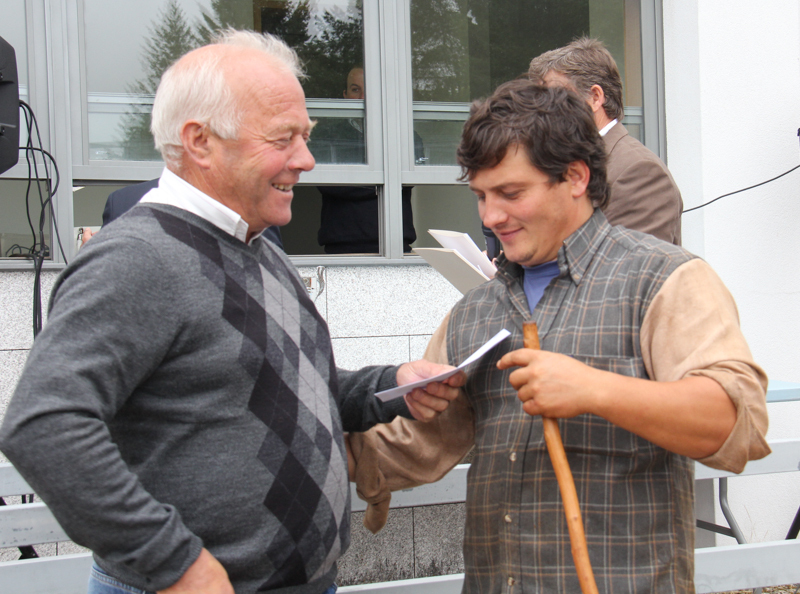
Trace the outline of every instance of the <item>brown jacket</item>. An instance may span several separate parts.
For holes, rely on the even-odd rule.
[[[609,204],[603,211],[611,225],[621,225],[630,229],[644,232],[676,245],[681,245],[681,215],[683,205],[680,192],[665,164],[651,151],[630,135],[621,123],[617,123],[604,137],[608,157],[607,168],[607,178],[611,188]]]

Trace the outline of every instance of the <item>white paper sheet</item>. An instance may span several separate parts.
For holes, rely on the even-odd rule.
[[[479,359],[490,350],[510,335],[509,330],[503,329],[488,341],[457,367],[450,371],[436,376],[380,392],[375,394],[379,399],[385,402],[404,395],[410,392],[415,388],[422,387],[434,382],[442,381],[454,375],[460,370]]]
[[[454,250],[458,252],[469,262],[477,268],[489,279],[494,278],[496,272],[496,268],[467,233],[445,230],[429,229],[428,232],[445,248]]]

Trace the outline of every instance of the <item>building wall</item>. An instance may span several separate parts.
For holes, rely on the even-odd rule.
[[[723,194],[762,182],[789,170],[800,162],[800,148],[797,135],[800,124],[800,4],[795,0],[775,0],[766,4],[741,0],[664,0],[664,39],[668,163],[689,209]],[[683,217],[683,245],[706,259],[720,275],[737,300],[742,327],[756,359],[773,379],[800,381],[800,281],[800,233],[796,233],[800,215],[800,169],[765,186],[731,196]],[[794,474],[734,479],[729,484],[730,505],[746,536],[754,541],[783,539],[800,503],[800,476]],[[769,405],[770,420],[769,439],[797,437],[800,432],[800,402]],[[728,537],[718,537],[719,544],[733,543]]]

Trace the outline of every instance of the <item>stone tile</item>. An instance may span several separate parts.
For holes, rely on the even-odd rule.
[[[463,503],[414,508],[414,538],[415,578],[460,573],[464,570],[462,547],[463,543],[465,520],[465,507]]]
[[[34,272],[20,271],[22,272],[1,271],[0,276],[0,349],[29,349],[33,341],[32,318],[33,283],[34,279]],[[43,271],[41,280],[42,284],[41,293],[43,319],[46,319],[46,310],[53,284],[59,271]]]
[[[13,561],[19,559],[20,554],[18,549],[14,548],[0,548],[0,563],[3,562]]]
[[[413,544],[412,509],[392,509],[387,524],[376,536],[363,527],[363,512],[353,513],[351,522],[351,546],[339,562],[339,574],[337,580],[338,585],[351,585],[365,583],[372,583],[412,578],[414,565]]]
[[[28,350],[10,350],[8,351],[0,351],[0,422],[1,422],[22,370],[28,354]],[[0,462],[8,462],[6,458],[0,451]]]
[[[426,266],[327,267],[327,297],[328,321],[332,336],[337,338],[370,336],[424,335],[432,333],[455,302],[461,298],[461,294],[435,270]]]
[[[424,354],[432,335],[417,335],[409,337],[409,360],[415,360],[423,358]]]
[[[356,370],[368,365],[392,365],[401,364],[409,361],[409,344],[408,337],[402,336],[388,336],[384,337],[344,338],[332,339],[335,358],[337,366],[345,369]]]
[[[46,544],[33,545],[35,550],[40,557],[57,556],[57,543],[48,543]]]
[[[80,546],[75,543],[70,541],[63,542],[57,543],[57,554],[60,555],[78,554],[91,552],[90,549]]]

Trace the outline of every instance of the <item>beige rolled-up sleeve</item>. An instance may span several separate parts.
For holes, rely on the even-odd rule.
[[[445,411],[432,421],[425,423],[398,417],[392,423],[379,425],[363,433],[352,433],[345,437],[349,451],[350,476],[354,478],[358,495],[368,503],[363,525],[374,533],[379,531],[386,523],[392,491],[409,488],[439,480],[466,456],[474,442],[474,422],[472,410],[462,391]],[[438,363],[448,363],[446,340],[449,313],[432,337],[423,358]]]
[[[698,461],[708,466],[741,473],[747,461],[764,457],[771,452],[766,440],[768,421],[766,406],[767,375],[754,360],[740,328],[737,307],[731,295],[720,279],[707,263],[698,258],[683,264],[673,272],[656,295],[646,313],[641,328],[640,340],[645,365],[651,379],[668,382],[692,376],[706,376],[718,382],[731,399],[737,411],[736,422],[729,436],[717,452]]]

